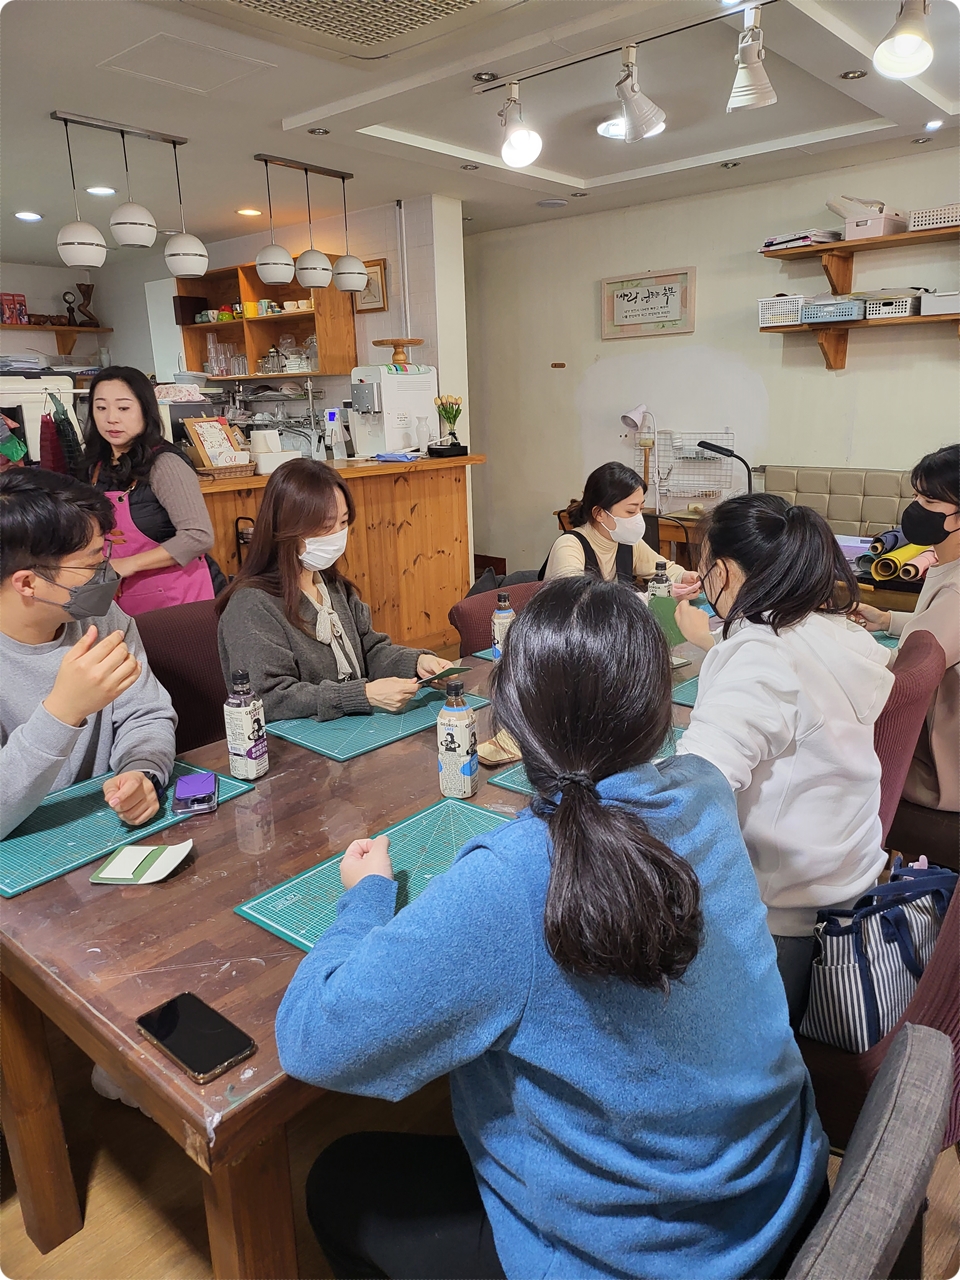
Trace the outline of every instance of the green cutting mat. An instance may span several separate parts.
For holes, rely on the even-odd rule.
[[[332,721],[320,722],[308,718],[277,721],[267,724],[267,732],[339,762],[344,762],[417,733],[436,724],[438,714],[445,701],[445,693],[424,688],[407,705],[407,709],[396,714],[376,708],[372,715],[350,715]],[[466,702],[476,710],[489,704],[488,699],[474,695],[465,695]]]
[[[873,633],[874,639],[883,646],[890,649],[896,649],[899,643],[899,637],[893,636],[884,631]]]
[[[670,699],[675,704],[692,708],[695,704],[698,691],[698,678],[696,677],[674,685]]]
[[[495,660],[492,647],[475,653],[472,656],[491,662]]]
[[[191,816],[172,813],[173,785],[178,778],[207,771],[179,762],[175,766],[166,797],[156,818],[143,826],[131,827],[124,823],[105,802],[101,788],[109,774],[84,781],[49,795],[34,812],[0,843],[0,895],[9,898],[69,872],[131,842],[142,843],[144,839]],[[218,774],[218,796],[220,804],[254,788],[253,784]]]
[[[449,868],[461,847],[471,838],[494,830],[512,819],[459,799],[444,799],[377,834],[390,836],[390,854],[398,886],[397,905],[398,911],[425,889],[429,881]],[[342,854],[324,862],[234,908],[236,913],[307,952],[336,919],[337,903],[343,892],[339,872]]]
[[[517,763],[490,779],[490,783],[520,794],[533,795],[533,789],[528,780],[522,763]],[[674,754],[676,744],[685,731],[683,727],[673,727],[672,732],[672,743],[669,749],[663,751],[653,758],[656,762]]]

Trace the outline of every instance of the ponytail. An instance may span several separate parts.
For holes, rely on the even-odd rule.
[[[512,626],[493,680],[494,720],[517,740],[534,794],[531,808],[546,821],[553,847],[544,917],[544,938],[549,951],[563,970],[585,977],[619,977],[643,987],[664,989],[682,976],[700,948],[702,929],[699,883],[693,868],[651,833],[639,805],[602,800],[598,785],[605,778],[650,762],[668,736],[671,718],[669,653],[661,630],[635,593],[620,584],[564,577],[551,582],[534,597]]]
[[[780,495],[762,493],[741,495],[721,503],[712,513],[703,539],[713,563],[723,558],[735,561],[746,577],[724,622],[724,638],[738,619],[770,626],[776,635],[816,611],[832,614],[849,614],[859,601],[859,586],[826,519],[808,506],[789,505]]]

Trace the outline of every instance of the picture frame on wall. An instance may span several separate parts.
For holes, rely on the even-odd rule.
[[[602,340],[654,336],[672,333],[693,333],[695,328],[695,267],[677,269],[663,269],[601,280],[601,336]]]
[[[367,285],[362,291],[353,295],[355,312],[360,313],[383,312],[388,310],[388,302],[386,282],[386,258],[380,258],[364,262],[368,275]]]

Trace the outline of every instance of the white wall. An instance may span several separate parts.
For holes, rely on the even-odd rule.
[[[28,310],[33,313],[57,315],[68,313],[62,296],[67,289],[77,296],[76,307],[81,301],[76,281],[90,282],[90,271],[72,268],[12,263],[1,263],[0,268],[0,286],[3,292],[20,293],[26,297]],[[5,355],[42,354],[57,362],[57,351],[55,334],[30,330],[21,334],[5,329],[0,335],[0,352]],[[78,335],[73,355],[92,358],[95,362],[99,343],[108,344],[112,335]],[[103,325],[110,325],[100,310],[100,297],[95,289],[91,308]]]
[[[507,557],[510,570],[540,565],[557,531],[551,512],[581,492],[585,473],[610,457],[632,462],[619,415],[643,400],[654,410],[660,430],[733,430],[739,451],[758,463],[907,467],[921,454],[959,436],[960,376],[956,325],[947,324],[852,332],[845,371],[827,372],[813,334],[783,335],[758,333],[756,299],[782,292],[815,293],[829,289],[816,259],[788,264],[765,259],[755,251],[767,235],[814,226],[836,227],[839,221],[823,204],[838,193],[882,198],[899,207],[924,208],[957,200],[956,158],[948,151],[751,187],[477,235],[465,241],[473,448],[489,458],[474,474],[474,513],[477,551]],[[694,334],[600,341],[600,279],[657,268],[697,268],[696,330]],[[958,289],[956,244],[943,244],[859,255],[855,264],[854,289],[909,284]]]

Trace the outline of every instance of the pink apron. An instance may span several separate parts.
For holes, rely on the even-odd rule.
[[[137,573],[122,580],[116,602],[124,612],[132,616],[160,608],[215,598],[212,581],[205,558],[199,556],[182,567],[176,564],[163,568]],[[105,491],[114,506],[117,524],[110,536],[118,559],[158,548],[160,544],[143,534],[130,516],[129,491]]]

